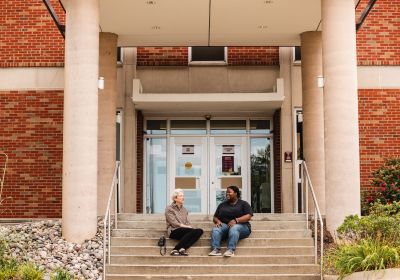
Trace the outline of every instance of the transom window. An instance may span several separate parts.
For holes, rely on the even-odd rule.
[[[213,135],[243,135],[250,134],[254,135],[267,134],[271,134],[271,121],[267,119],[248,119],[226,120],[222,119],[210,120],[165,120],[167,119],[160,120],[152,119],[146,121],[144,130],[147,135],[164,135],[168,134],[173,135],[204,135],[208,134]]]
[[[198,64],[226,64],[227,62],[227,48],[225,47],[213,47],[201,46],[195,47],[197,46],[193,47],[189,47],[189,64],[195,65]]]

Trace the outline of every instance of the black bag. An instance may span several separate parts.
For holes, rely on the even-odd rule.
[[[160,255],[164,256],[166,253],[166,239],[164,235],[160,237],[158,241],[158,245],[160,248]]]

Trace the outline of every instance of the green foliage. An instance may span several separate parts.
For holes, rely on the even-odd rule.
[[[7,260],[3,258],[1,258],[0,261],[0,280],[6,280],[13,279],[16,275],[18,271],[18,263],[14,260]]]
[[[370,209],[370,215],[361,217],[357,215],[351,215],[347,217],[341,226],[337,230],[340,239],[350,241],[360,241],[366,238],[370,238],[395,246],[400,246],[400,202],[395,202],[392,204],[383,205],[379,203],[374,203]]]
[[[343,223],[337,230],[338,234],[338,243],[336,247],[326,252],[324,268],[326,272],[333,272],[338,274],[342,277],[357,271],[374,270],[396,267],[400,267],[400,202],[394,202],[390,204],[382,204],[378,202],[371,204],[369,211],[370,215],[361,217],[354,215],[348,216]]]
[[[372,184],[377,190],[377,192],[369,195],[364,195],[363,202],[362,201],[363,206],[379,201],[384,204],[388,204],[392,203],[396,201],[400,201],[400,158],[393,158],[387,160],[380,168],[373,173],[373,177]],[[364,206],[364,210],[368,210]]]
[[[66,270],[59,268],[58,267],[51,275],[51,280],[72,280],[73,278]]]
[[[356,271],[377,270],[395,266],[400,264],[400,256],[397,248],[386,245],[384,245],[377,241],[372,239],[361,240],[361,243],[351,244],[347,244],[338,247],[337,251],[335,252],[334,265],[335,269],[339,274],[341,278]]]
[[[43,271],[39,269],[34,265],[30,263],[26,263],[21,265],[20,264],[17,274],[17,276],[19,280],[42,280],[44,275]]]

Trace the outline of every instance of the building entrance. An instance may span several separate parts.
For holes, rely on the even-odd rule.
[[[170,195],[175,189],[183,189],[185,194],[185,207],[192,213],[213,214],[218,204],[225,200],[226,187],[233,185],[238,186],[242,193],[242,198],[252,205],[254,212],[272,212],[273,202],[271,144],[272,144],[269,124],[269,120],[256,120],[261,122],[259,126],[251,120],[240,120],[204,121],[204,126],[192,120],[178,125],[173,121],[165,120],[165,125],[161,124],[161,120],[147,120],[145,159],[146,163],[145,178],[146,191],[145,196],[145,208],[148,213],[162,213],[166,205],[171,202]],[[157,126],[150,122],[158,122]],[[180,127],[179,131],[173,128]]]

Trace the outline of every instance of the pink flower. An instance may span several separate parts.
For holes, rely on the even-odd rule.
[[[387,186],[386,182],[382,182],[380,186],[382,187],[386,187]]]
[[[387,189],[385,187],[381,187],[381,191],[383,192]]]

